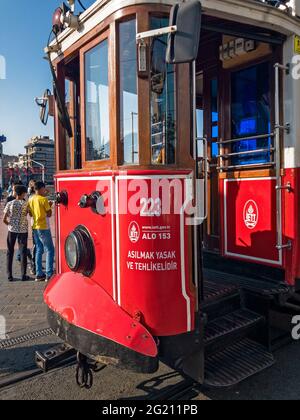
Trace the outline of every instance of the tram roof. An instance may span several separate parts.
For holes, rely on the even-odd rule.
[[[204,14],[211,17],[225,20],[236,21],[240,24],[245,24],[259,27],[288,36],[293,34],[300,35],[300,19],[276,7],[267,4],[259,0],[200,0],[202,5]],[[87,33],[112,14],[123,8],[131,6],[158,4],[171,6],[179,1],[177,0],[96,0],[85,12],[80,15],[81,30],[67,29],[62,32],[57,39],[61,45],[61,49],[60,54],[64,52]],[[57,53],[52,53],[51,58],[56,59],[58,55]],[[56,42],[57,41],[53,41],[53,46]]]

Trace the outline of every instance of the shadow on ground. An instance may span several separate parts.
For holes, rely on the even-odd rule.
[[[35,351],[43,352],[54,346],[55,344],[59,344],[59,342],[55,343],[35,344],[35,345],[6,349],[0,351],[0,378],[3,378],[14,373],[26,371],[36,367],[35,362]]]

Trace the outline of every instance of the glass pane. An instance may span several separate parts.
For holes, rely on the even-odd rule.
[[[138,125],[138,102],[137,79],[137,58],[136,35],[136,19],[125,22],[119,24],[119,34],[120,44],[119,48],[120,78],[120,137],[124,147],[124,164],[139,164],[139,158]]]
[[[218,83],[217,79],[213,79],[211,82],[211,113],[212,111],[211,119],[212,123],[215,123],[219,121],[218,106]]]
[[[166,64],[165,60],[168,36],[163,36],[153,40],[151,59],[151,140],[152,164],[175,164],[176,130],[176,117],[175,74],[174,66]],[[157,29],[163,27],[168,26],[168,19],[151,17],[151,29]]]
[[[233,138],[246,137],[251,137],[256,135],[267,134],[271,133],[270,112],[270,97],[269,74],[269,67],[268,63],[264,63],[232,74],[232,103],[231,107],[232,117],[232,130]],[[260,140],[239,141],[233,145],[233,152],[246,152],[259,149],[268,149],[271,145],[271,138],[267,138]],[[270,161],[270,152],[264,152],[262,153],[253,153],[246,155],[242,155],[233,159],[233,164],[244,165],[242,164],[265,163]]]
[[[211,148],[212,157],[215,158],[219,155],[219,145],[215,142],[214,141],[211,145],[212,149]]]
[[[65,168],[63,168],[67,170],[71,169],[71,140],[68,134],[67,130],[65,130],[66,153],[66,157]],[[65,104],[70,116],[71,116],[71,89],[71,82],[67,79],[65,79]]]
[[[204,123],[204,111],[201,109],[197,109],[196,115],[197,119],[197,138],[202,140],[198,140],[198,146],[197,144],[198,150],[198,156],[196,157],[200,158],[204,156],[203,144],[203,140],[202,139],[204,135],[204,127],[203,129]]]
[[[214,78],[211,82],[210,86],[211,90],[211,136],[212,140],[218,140],[219,134],[219,127],[218,122],[219,124],[218,95],[218,80]],[[219,153],[219,145],[215,143],[217,142],[212,142],[211,145],[211,156],[212,158],[216,158]]]
[[[219,132],[219,127],[217,126],[213,126],[212,129],[212,138],[214,139],[218,138]]]
[[[108,41],[106,40],[85,54],[86,96],[86,160],[90,161],[110,159],[110,138],[109,115],[109,93],[108,70]]]

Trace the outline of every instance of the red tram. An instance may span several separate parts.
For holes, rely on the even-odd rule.
[[[45,291],[45,301],[49,308],[49,323],[57,335],[83,355],[95,361],[149,373],[156,372],[160,360],[202,384],[218,387],[233,385],[272,365],[275,361],[272,352],[291,332],[291,316],[299,313],[300,245],[299,205],[300,185],[300,120],[298,116],[300,85],[297,75],[297,60],[300,43],[300,22],[296,5],[289,7],[285,1],[215,0],[188,1],[177,5],[171,0],[98,0],[80,15],[75,14],[73,0],[55,11],[53,23],[54,40],[47,47],[54,83],[57,172],[56,179],[57,273]],[[47,98],[41,104],[44,121]]]

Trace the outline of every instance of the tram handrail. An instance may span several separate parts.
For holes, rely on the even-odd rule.
[[[197,179],[200,179],[199,176],[198,162],[202,161],[204,162],[204,198],[205,201],[204,206],[204,214],[201,218],[202,221],[205,221],[208,217],[208,178],[209,168],[208,147],[208,142],[207,137],[203,136],[205,137],[196,137],[196,153],[197,159],[196,157],[197,165]],[[199,158],[198,155],[198,142],[202,140],[204,149],[203,150],[203,158]],[[197,205],[197,208],[201,207]]]
[[[249,137],[240,138],[236,138],[227,140],[221,140],[217,142],[216,143],[220,145],[244,141],[258,140],[268,138],[273,138],[275,135],[274,131],[273,133],[266,134],[253,136]]]
[[[230,170],[251,168],[260,167],[266,167],[275,166],[276,162],[271,160],[271,156],[276,152],[276,147],[274,147],[274,140],[267,148],[254,149],[246,151],[227,153],[219,153],[216,157],[220,161],[217,167],[217,171],[226,171]],[[223,160],[227,160],[232,157],[247,156],[260,153],[270,153],[270,161],[264,163],[250,164],[246,163],[238,165],[225,165]],[[274,132],[264,134],[233,139],[225,140],[220,139],[217,143],[221,147],[227,144],[231,144],[240,142],[245,141],[257,140],[268,139],[274,139],[276,132]]]
[[[226,159],[232,157],[245,155],[249,155],[262,153],[269,152],[274,152],[275,150],[274,146],[269,148],[267,148],[257,149],[248,151],[229,153],[225,154],[221,154],[217,155],[217,158],[222,158]]]
[[[254,168],[268,168],[272,166],[275,166],[275,162],[274,161],[270,161],[272,162],[264,163],[247,164],[241,165],[222,166],[217,166],[217,170],[235,170],[249,168],[253,169]]]
[[[283,214],[282,207],[282,191],[286,188],[282,185],[281,166],[281,131],[289,131],[289,126],[281,124],[280,111],[280,72],[282,71],[287,72],[290,68],[279,63],[274,64],[275,72],[275,143],[276,153],[275,157],[276,169],[276,213],[277,235],[277,242],[276,247],[279,253],[284,249],[291,249],[291,243],[289,240],[287,244],[283,244],[283,223],[282,218]]]

